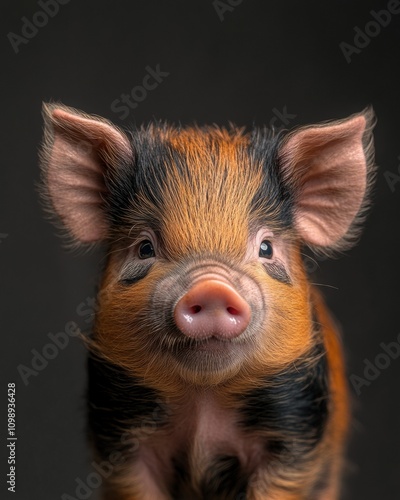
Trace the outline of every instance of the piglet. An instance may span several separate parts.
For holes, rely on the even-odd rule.
[[[98,298],[98,308],[92,333],[88,339],[88,427],[98,469],[103,471],[102,498],[109,500],[331,500],[338,499],[343,456],[349,422],[348,396],[340,338],[318,290],[309,282],[301,254],[304,244],[324,254],[348,248],[358,234],[373,174],[372,111],[368,109],[349,118],[272,134],[267,128],[244,129],[213,126],[178,127],[158,122],[126,132],[104,119],[56,104],[44,105],[45,137],[41,155],[44,199],[75,245],[103,244],[108,252]]]

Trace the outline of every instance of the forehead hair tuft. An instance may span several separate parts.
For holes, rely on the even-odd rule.
[[[252,225],[264,223],[278,230],[290,226],[291,198],[279,175],[277,156],[281,135],[272,135],[269,129],[256,129],[247,133],[244,128],[209,126],[176,127],[163,123],[153,123],[132,132],[133,164],[123,165],[108,180],[109,195],[108,210],[111,226],[119,232],[123,229],[127,232],[149,227],[162,234],[167,248],[173,253],[179,251],[227,251],[232,247],[242,248]]]

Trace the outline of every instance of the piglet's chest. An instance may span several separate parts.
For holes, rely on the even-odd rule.
[[[245,490],[250,476],[265,459],[265,442],[240,426],[240,416],[236,410],[224,408],[215,398],[208,396],[198,396],[188,403],[173,409],[167,424],[143,441],[139,447],[136,466],[143,477],[147,477],[152,485],[156,484],[160,490],[160,498],[198,498],[203,498],[207,493],[211,499],[213,495],[222,494],[224,488],[230,492],[237,490],[238,495]]]

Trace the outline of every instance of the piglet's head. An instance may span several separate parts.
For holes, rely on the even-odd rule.
[[[46,201],[74,242],[85,244],[103,242],[108,248],[108,259],[99,296],[100,309],[95,322],[93,344],[101,354],[136,376],[146,377],[146,383],[165,390],[180,383],[217,384],[231,380],[249,380],[283,368],[307,351],[315,340],[312,299],[300,252],[304,244],[324,252],[345,248],[353,240],[364,209],[372,168],[371,130],[373,117],[370,109],[344,120],[296,129],[286,135],[271,136],[268,130],[256,129],[248,133],[236,128],[200,127],[177,128],[163,124],[154,124],[127,134],[106,120],[53,104],[44,107],[45,140],[42,152],[43,182]]]

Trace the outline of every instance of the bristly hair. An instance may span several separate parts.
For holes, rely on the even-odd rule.
[[[366,164],[366,188],[362,204],[358,212],[346,234],[332,247],[327,249],[317,249],[316,253],[323,254],[330,257],[336,255],[349,249],[356,244],[361,235],[363,227],[362,226],[371,208],[371,200],[377,172],[377,166],[375,163],[375,156],[373,130],[377,120],[372,106],[368,106],[360,113],[356,114],[352,116],[364,115],[366,122],[366,126],[362,140]]]
[[[328,120],[302,127],[297,127],[285,135],[282,139],[281,146],[284,146],[290,139],[295,134],[302,130],[313,128],[323,127],[332,124],[341,124],[359,116],[364,116],[366,124],[362,139],[362,144],[365,158],[366,168],[366,187],[362,202],[358,211],[349,227],[344,235],[333,244],[326,246],[319,246],[305,243],[315,255],[323,257],[332,258],[339,256],[354,246],[360,237],[363,228],[362,226],[368,214],[371,207],[371,199],[375,182],[377,167],[375,163],[373,130],[376,124],[376,117],[372,106],[368,106],[362,111],[341,120]],[[284,161],[284,156],[280,155],[277,162],[278,171],[281,171],[281,166]],[[292,184],[292,193],[298,192],[299,188],[294,180]],[[295,217],[296,209],[296,200],[294,200],[294,206],[293,217]]]
[[[263,181],[258,190],[253,202],[253,209],[265,213],[272,211],[282,223],[284,228],[290,228],[293,222],[294,198],[290,187],[285,183],[281,172],[279,169],[279,152],[283,137],[283,131],[276,133],[266,126],[261,128],[254,128],[251,132],[250,138],[249,155],[253,163],[262,165],[264,174]],[[269,205],[267,209],[266,204]]]
[[[211,233],[207,239],[220,240],[217,223],[229,217],[231,221],[239,221],[238,228],[251,230],[260,225],[268,225],[274,232],[285,231],[295,239],[296,231],[286,231],[294,228],[297,210],[296,199],[298,188],[295,180],[286,178],[282,170],[282,148],[299,129],[292,132],[275,134],[266,127],[246,131],[233,125],[227,128],[216,126],[176,126],[163,122],[154,122],[129,131],[122,131],[106,120],[54,103],[44,107],[45,130],[44,141],[40,154],[42,168],[41,197],[47,213],[58,221],[58,226],[66,234],[73,247],[92,248],[94,243],[81,245],[71,236],[62,220],[63,214],[57,214],[49,191],[46,175],[54,139],[54,126],[63,128],[63,123],[50,115],[56,108],[106,126],[125,137],[130,160],[122,158],[114,168],[109,168],[107,162],[110,156],[116,161],[118,155],[112,151],[112,140],[98,153],[104,167],[104,194],[99,191],[96,196],[102,197],[101,209],[108,228],[106,239],[111,243],[122,234],[129,235],[132,229],[149,226],[158,234],[172,219],[167,217],[168,212],[184,211],[179,220],[189,222],[192,234],[197,234],[205,229],[194,219],[204,216],[204,208],[212,198],[209,214],[208,229]],[[355,243],[368,210],[375,173],[372,131],[375,121],[372,108],[368,108],[357,116],[363,115],[367,123],[363,137],[363,145],[367,168],[367,188],[359,211],[346,233],[335,243],[323,247],[309,244],[312,251],[327,255],[347,249]],[[323,127],[328,122],[310,127]],[[210,216],[219,212],[221,217]],[[348,119],[334,122],[339,124]],[[96,148],[96,140],[91,146]]]
[[[88,252],[94,249],[99,242],[83,243],[76,238],[68,228],[61,214],[57,212],[53,197],[50,193],[48,176],[49,172],[49,165],[55,140],[55,124],[62,129],[62,125],[59,121],[54,120],[53,113],[56,110],[60,110],[72,115],[106,125],[111,125],[111,122],[100,116],[86,113],[53,100],[42,104],[43,130],[43,140],[38,154],[41,174],[40,180],[35,186],[46,217],[52,221],[63,242],[66,249],[74,251]],[[83,139],[80,137],[75,148],[88,151],[93,151],[100,142],[99,138],[90,137],[92,138]],[[122,134],[127,133],[112,123],[112,128]],[[109,160],[109,152],[104,151],[103,161]]]
[[[107,210],[110,225],[118,234],[124,226],[127,231],[134,226],[142,226],[146,223],[156,231],[160,230],[167,203],[171,198],[171,182],[176,182],[176,190],[188,189],[190,182],[194,186],[191,194],[210,198],[215,200],[218,196],[231,202],[235,200],[231,207],[225,206],[234,214],[236,205],[247,211],[247,216],[253,224],[268,223],[282,230],[290,228],[292,223],[293,199],[289,187],[285,185],[277,167],[279,146],[282,138],[280,134],[273,135],[268,128],[256,129],[246,133],[244,129],[231,125],[229,129],[216,126],[202,126],[178,127],[162,122],[154,122],[131,132],[132,149],[134,153],[133,165],[125,166],[107,178],[108,197]],[[188,205],[188,195],[184,198],[176,195],[176,200],[181,201],[181,209],[185,210]],[[241,202],[241,198],[246,198],[252,190],[254,191],[248,206]],[[191,206],[201,202],[192,199]],[[227,195],[228,190],[233,190],[233,194]],[[224,209],[220,201],[219,209]]]

